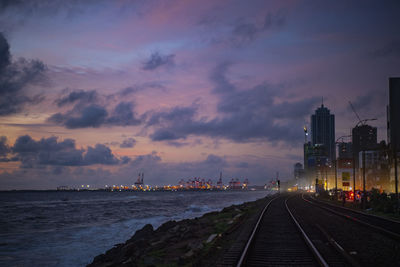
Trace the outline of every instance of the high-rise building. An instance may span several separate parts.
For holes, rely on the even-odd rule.
[[[338,157],[341,158],[352,159],[353,156],[352,151],[352,143],[350,142],[340,142],[342,143],[338,143]]]
[[[387,115],[388,125],[387,123],[388,131],[388,142],[391,148],[397,151],[400,151],[400,78],[389,78],[389,103]]]
[[[304,172],[303,165],[300,163],[296,163],[294,166],[294,178],[297,180],[302,178]]]
[[[342,143],[338,143],[338,157],[336,162],[337,174],[336,172],[337,182],[338,186],[345,190],[349,190],[350,189],[352,169],[353,169],[352,164],[353,161],[352,144],[351,142],[340,142]]]
[[[399,159],[398,153],[400,150],[400,77],[394,78],[389,78],[389,105],[387,108],[387,118],[388,140],[388,146],[391,150],[390,157],[392,158],[391,162],[392,162],[390,169],[390,177],[393,172],[394,180],[394,191],[396,194],[397,199],[398,197],[398,157]]]
[[[390,183],[390,172],[389,163],[387,155],[386,145],[383,140],[383,145],[376,146],[376,149],[364,151],[365,155],[366,180],[366,189],[369,190],[374,188],[391,192],[392,189]],[[359,152],[359,166],[362,166],[363,162],[362,161],[362,153],[364,152]]]
[[[360,168],[359,159],[359,152],[363,151],[372,150],[376,149],[377,145],[377,128],[369,125],[363,124],[365,125],[356,126],[356,127],[352,129],[352,138],[353,150],[355,158],[355,164],[356,168]]]
[[[305,178],[305,171],[302,164],[298,162],[294,166],[294,180],[298,187],[298,188],[302,188],[304,189],[309,185],[307,180]]]
[[[329,161],[332,162],[336,159],[335,142],[335,118],[333,114],[330,114],[330,110],[328,109],[322,104],[315,112],[311,117],[311,121],[312,143],[314,145],[322,145],[325,147],[326,155]]]

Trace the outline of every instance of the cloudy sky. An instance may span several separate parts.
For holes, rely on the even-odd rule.
[[[62,185],[75,186],[83,184],[102,187],[106,184],[132,184],[140,171],[145,173],[145,182],[150,185],[175,184],[182,178],[199,177],[216,178],[222,170],[225,183],[232,177],[247,178],[254,184],[263,184],[279,172],[282,179],[291,178],[294,163],[302,160],[303,125],[309,125],[310,116],[322,101],[336,115],[336,136],[348,134],[357,121],[348,104],[351,100],[361,118],[378,118],[372,125],[378,127],[379,140],[386,139],[386,107],[388,100],[388,77],[400,76],[400,5],[398,1],[183,1],[19,0],[0,0],[0,137],[0,189],[45,189]]]

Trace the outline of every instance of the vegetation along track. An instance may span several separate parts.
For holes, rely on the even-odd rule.
[[[288,200],[288,206],[305,231],[309,236],[320,253],[326,260],[330,266],[341,266],[345,265],[362,266],[400,266],[400,242],[395,238],[389,236],[388,231],[383,231],[375,225],[370,221],[366,223],[365,218],[358,217],[358,219],[350,218],[354,215],[345,214],[342,210],[338,211],[326,206],[325,204],[313,201],[313,202],[299,194]],[[329,247],[334,248],[339,256],[335,256]],[[344,264],[341,259],[345,259],[346,263]]]

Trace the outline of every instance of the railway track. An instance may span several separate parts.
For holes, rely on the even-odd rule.
[[[266,206],[261,214],[243,251],[237,266],[325,266],[329,266],[322,255],[318,251],[309,237],[297,221],[295,217],[291,212],[287,204],[288,196],[280,196],[271,200]]]
[[[378,217],[356,212],[338,207],[331,207],[327,204],[314,201],[300,195],[293,196],[283,195],[269,201],[262,212],[240,256],[237,267],[244,266],[400,266],[400,243],[397,239],[397,222],[384,220]]]
[[[327,261],[329,265],[344,266],[339,261],[335,263],[335,256],[329,256],[325,251],[327,241],[341,256],[341,258],[346,260],[347,265],[358,266],[400,266],[400,243],[398,239],[396,231],[397,223],[393,221],[388,221],[378,217],[365,214],[342,208],[337,206],[333,207],[328,204],[319,202],[300,195],[288,200],[289,207],[304,229],[313,241],[316,247]]]
[[[355,222],[379,232],[387,236],[396,240],[400,241],[400,222],[369,214],[362,212],[343,207],[317,200],[314,197],[302,195],[303,200],[308,201],[312,204],[319,206],[319,207],[343,217],[347,219]]]

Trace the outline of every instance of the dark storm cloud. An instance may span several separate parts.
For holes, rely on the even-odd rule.
[[[147,122],[146,126],[151,126],[155,125],[161,127],[150,135],[150,138],[154,141],[158,141],[184,139],[186,138],[186,133],[174,130],[170,127],[173,126],[181,129],[185,128],[185,125],[193,125],[194,117],[197,112],[197,107],[198,106],[194,105],[190,107],[180,107],[178,106],[171,109],[166,110],[159,112],[154,112],[150,117]],[[179,143],[175,142],[169,143],[176,147]]]
[[[80,111],[73,110],[65,114],[57,113],[51,116],[47,121],[62,125],[69,129],[84,128],[92,127],[94,128],[99,127],[104,124],[107,116],[107,112],[105,108],[95,104],[84,107]]]
[[[156,125],[172,122],[170,121],[179,121],[184,122],[192,119],[198,109],[194,106],[190,107],[178,107],[180,106],[160,112],[152,112],[147,122],[147,126]]]
[[[211,80],[215,83],[215,87],[213,91],[219,98],[217,108],[221,116],[211,119],[202,118],[196,119],[198,107],[194,106],[190,107],[178,107],[151,116],[147,124],[156,126],[154,131],[150,136],[153,141],[174,141],[187,138],[188,135],[198,135],[212,137],[219,137],[228,139],[238,142],[249,142],[257,140],[264,139],[274,142],[283,141],[291,145],[301,142],[301,130],[306,116],[310,114],[315,105],[320,100],[317,98],[306,98],[299,100],[287,101],[276,103],[281,95],[281,85],[272,85],[265,83],[246,90],[239,90],[231,83],[226,78],[226,73],[229,65],[225,63],[212,70]]]
[[[154,53],[153,53],[147,61],[143,63],[142,69],[145,70],[154,70],[162,66],[170,66],[174,64],[174,60],[175,56],[174,54],[166,55],[161,55],[160,53],[156,52]]]
[[[139,125],[142,121],[143,118],[139,117],[135,112],[135,106],[133,102],[129,102],[123,101],[118,103],[113,109],[109,108],[111,102],[115,102],[115,98],[124,97],[124,95],[120,96],[116,95],[106,96],[98,94],[95,90],[88,91],[80,90],[75,90],[55,100],[55,103],[60,107],[67,106],[70,104],[74,106],[71,109],[63,113],[56,113],[49,117],[47,121],[64,126],[69,129],[86,128],[91,127],[95,128],[103,126],[126,126]],[[127,91],[126,94],[132,93]]]
[[[0,73],[10,64],[11,60],[11,56],[9,50],[10,49],[9,45],[7,41],[2,33],[0,33]]]
[[[137,92],[140,90],[136,87],[128,87],[126,88],[125,88],[119,92],[120,95],[124,97]]]
[[[161,157],[157,155],[157,153],[153,151],[151,154],[144,155],[140,155],[135,158],[135,159],[131,161],[130,165],[137,167],[141,167],[145,165],[148,166],[154,166],[154,167],[161,162]]]
[[[73,129],[75,128],[98,127],[103,124],[107,115],[107,112],[104,107],[103,107],[96,105],[91,105],[86,107],[85,107],[80,115],[81,116],[67,118],[65,121],[65,126],[68,128]]]
[[[169,141],[166,143],[170,146],[177,147],[175,148],[180,148],[182,147],[191,145],[190,143],[186,142],[170,141]]]
[[[95,102],[98,98],[98,93],[94,90],[88,91],[80,90],[76,90],[69,93],[69,94],[58,99],[54,102],[60,107],[61,107],[65,105],[74,103],[79,102],[91,103]]]
[[[0,156],[5,156],[10,152],[10,148],[7,143],[7,138],[5,136],[1,136],[0,139]]]
[[[21,167],[26,168],[31,168],[43,165],[66,166],[84,166],[96,164],[114,165],[121,163],[126,163],[130,160],[124,158],[120,159],[113,155],[111,149],[102,144],[97,144],[93,147],[89,146],[86,151],[83,149],[77,149],[74,139],[66,139],[59,142],[57,137],[42,138],[41,140],[37,141],[33,139],[28,135],[18,137],[12,149],[12,151],[21,162]]]
[[[150,135],[150,138],[154,141],[174,140],[180,139],[183,138],[183,139],[187,137],[186,136],[184,133],[175,133],[177,132],[173,130],[175,129],[159,129],[154,132],[154,133]]]
[[[144,82],[146,83],[139,84],[125,88],[121,90],[117,93],[116,94],[112,94],[111,96],[124,97],[134,94],[138,92],[150,89],[157,89],[163,91],[167,90],[166,89],[164,85],[162,83],[158,82]]]
[[[35,153],[39,151],[40,147],[39,143],[32,139],[29,135],[24,135],[26,136],[20,136],[16,141],[13,147],[13,152],[18,153]]]
[[[137,117],[137,116],[134,112],[134,104],[130,102],[120,102],[115,108],[110,117],[107,118],[106,123],[106,124],[119,126],[123,126],[138,125],[141,123],[141,119]]]
[[[136,144],[136,140],[133,138],[128,138],[124,140],[123,141],[120,145],[120,148],[133,148]]]
[[[57,142],[57,137],[43,138],[37,142],[28,135],[18,137],[12,149],[21,162],[21,167],[26,168],[32,168],[38,165],[51,165],[72,166],[76,166],[82,164],[84,151],[75,148],[75,141],[71,139],[67,139],[61,142]]]
[[[87,152],[85,155],[84,160],[84,164],[87,165],[98,164],[102,164],[113,165],[119,163],[119,161],[112,153],[111,149],[106,146],[102,144],[96,144],[96,146],[94,147],[88,147]]]
[[[9,50],[10,48],[7,41],[2,33],[0,31],[0,116],[8,115],[16,113],[22,110],[23,107],[28,104],[36,104],[42,101],[44,97],[40,95],[29,96],[26,91],[26,88],[30,86],[44,81],[45,79],[44,73],[46,68],[42,62],[37,60],[28,60],[21,58],[14,62],[11,61],[11,56]]]

